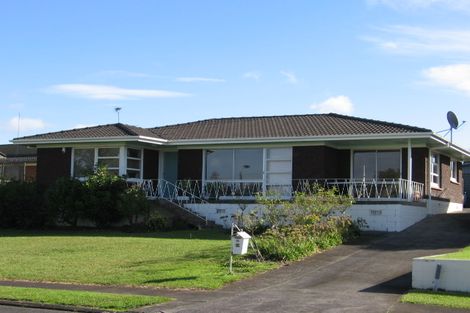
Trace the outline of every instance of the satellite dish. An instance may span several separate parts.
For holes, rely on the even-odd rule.
[[[453,129],[457,129],[459,125],[458,119],[454,112],[450,111],[448,111],[447,114],[447,119],[449,124],[452,130]]]

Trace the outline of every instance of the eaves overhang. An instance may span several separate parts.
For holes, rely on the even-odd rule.
[[[201,139],[178,139],[169,141],[167,145],[206,145],[229,144],[260,143],[278,143],[301,142],[314,142],[337,141],[375,140],[406,139],[422,139],[429,138],[433,133],[423,132],[421,133],[404,133],[382,134],[363,134],[341,135],[313,136],[280,137],[268,137],[246,138],[223,138]]]

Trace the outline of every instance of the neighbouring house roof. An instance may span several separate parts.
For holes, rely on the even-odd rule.
[[[10,163],[31,162],[36,162],[37,151],[36,148],[28,147],[20,145],[14,144],[8,144],[4,145],[0,145],[0,157],[0,163]]]
[[[257,138],[276,138],[326,136],[349,135],[383,134],[406,133],[431,133],[432,131],[428,129],[393,123],[336,114],[331,113],[329,114],[318,114],[296,115],[253,117],[227,118],[211,119],[181,124],[171,125],[153,128],[149,129],[157,136],[169,140],[214,139]]]

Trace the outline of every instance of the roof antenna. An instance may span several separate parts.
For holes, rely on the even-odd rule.
[[[120,122],[120,111],[123,109],[120,107],[115,107],[114,109],[117,114],[117,120],[119,124]]]

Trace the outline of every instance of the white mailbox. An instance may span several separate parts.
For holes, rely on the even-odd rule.
[[[233,236],[232,237],[232,253],[235,255],[241,255],[246,254],[248,249],[249,241],[251,237],[248,233],[241,231],[242,232],[238,232]]]

